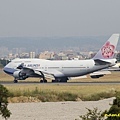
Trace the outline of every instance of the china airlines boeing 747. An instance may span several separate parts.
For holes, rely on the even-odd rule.
[[[53,82],[67,82],[67,79],[68,81],[70,77],[76,77],[86,75],[92,73],[91,76],[93,78],[98,78],[103,76],[105,74],[100,72],[97,72],[95,71],[99,71],[101,70],[115,65],[117,61],[114,57],[114,55],[118,41],[119,37],[119,34],[113,34],[92,59],[86,60],[52,60],[34,59],[15,59],[13,60],[4,67],[4,72],[14,77],[14,82],[17,83],[19,79],[20,80],[24,80],[29,77],[33,77],[44,78],[39,82],[47,82],[46,78],[49,76],[55,77],[53,78],[55,79],[51,81]],[[96,72],[96,73],[94,75],[94,72]]]

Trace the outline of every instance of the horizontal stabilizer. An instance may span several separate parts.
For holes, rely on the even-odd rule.
[[[95,65],[107,65],[111,64],[111,63],[103,60],[97,59],[93,60],[95,61]]]

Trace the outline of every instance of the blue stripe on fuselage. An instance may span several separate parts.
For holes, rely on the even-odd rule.
[[[3,71],[8,74],[13,75],[14,72],[18,70],[14,69],[15,68],[9,68],[5,67],[4,66]]]

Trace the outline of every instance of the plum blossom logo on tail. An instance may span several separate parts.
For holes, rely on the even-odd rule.
[[[105,58],[109,58],[113,56],[115,47],[114,45],[110,44],[109,40],[102,48],[101,50],[103,58],[104,57]]]

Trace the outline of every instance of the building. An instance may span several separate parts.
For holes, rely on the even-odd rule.
[[[54,52],[45,51],[41,53],[40,52],[39,58],[42,59],[54,59]]]
[[[30,52],[29,57],[31,58],[35,58],[35,52]]]

